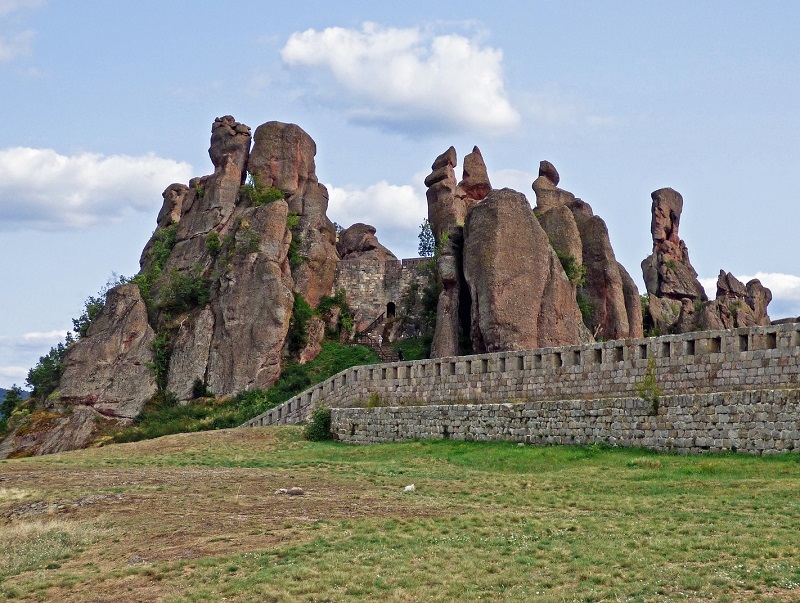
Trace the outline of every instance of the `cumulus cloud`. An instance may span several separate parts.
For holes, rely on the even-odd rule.
[[[418,28],[391,28],[365,22],[359,30],[333,27],[319,31],[312,29],[292,34],[281,52],[281,59],[291,67],[318,67],[328,70],[335,80],[350,96],[351,116],[354,120],[396,128],[412,126],[434,128],[469,128],[479,131],[506,131],[520,123],[520,116],[509,100],[505,88],[502,63],[503,50],[483,46],[480,41],[455,34],[433,35]]]
[[[14,383],[21,385],[25,382],[29,369],[35,365],[39,357],[47,354],[50,348],[63,341],[69,329],[65,329],[42,332],[30,332],[18,335],[0,335],[0,387],[8,388]],[[28,366],[20,366],[24,363]]]
[[[35,36],[35,32],[31,30],[27,30],[11,36],[0,36],[0,63],[5,62],[9,62],[21,56],[25,56],[30,54],[32,43]]]
[[[758,272],[754,275],[735,275],[743,284],[753,279],[758,279],[763,285],[771,290],[773,298],[768,308],[768,312],[772,318],[795,317],[800,316],[800,276],[778,273]],[[717,278],[699,278],[707,294],[712,299],[716,297],[716,286]]]
[[[160,207],[162,190],[174,182],[188,182],[193,170],[188,163],[158,157],[152,154],[141,156],[107,156],[91,153],[83,153],[71,156],[62,155],[53,150],[18,147],[0,150],[0,229],[27,227],[53,230],[85,228],[98,223],[118,220],[131,211],[153,211]]]
[[[423,190],[410,185],[394,185],[382,181],[364,188],[328,186],[329,194],[329,205],[328,214],[332,220],[346,228],[355,223],[360,222],[370,224],[376,227],[379,240],[399,257],[416,257],[420,225],[427,216],[427,202]]]

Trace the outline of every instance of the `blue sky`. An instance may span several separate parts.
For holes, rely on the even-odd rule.
[[[606,220],[617,257],[641,285],[640,261],[650,253],[650,191],[669,185],[685,196],[681,232],[700,276],[713,282],[721,267],[743,279],[758,275],[773,291],[772,318],[800,314],[800,265],[796,252],[800,208],[796,184],[800,171],[800,49],[796,32],[800,19],[800,4],[789,2],[512,2],[476,3],[450,2],[295,2],[109,1],[0,0],[0,107],[5,124],[0,133],[0,236],[3,240],[0,343],[0,387],[23,383],[28,368],[67,332],[86,298],[98,291],[113,273],[135,274],[141,249],[153,230],[163,191],[170,183],[212,171],[207,151],[213,118],[230,113],[253,128],[270,119],[298,123],[317,141],[317,175],[331,190],[330,218],[346,226],[358,220],[375,224],[380,239],[399,256],[415,256],[418,226],[426,214],[422,181],[435,157],[453,144],[462,158],[476,144],[482,149],[494,187],[511,186],[533,198],[530,186],[541,159],[553,161],[561,175],[561,185],[585,200]]]

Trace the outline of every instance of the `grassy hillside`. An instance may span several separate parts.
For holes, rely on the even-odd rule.
[[[217,398],[211,397],[199,399],[187,405],[178,405],[174,399],[157,396],[143,411],[132,426],[115,430],[108,436],[117,442],[130,442],[178,433],[203,431],[239,426],[247,420],[281,404],[295,395],[349,367],[380,362],[374,351],[363,346],[344,345],[333,341],[325,341],[318,356],[306,364],[289,363],[284,366],[279,381],[270,390],[251,390],[231,397]]]
[[[358,447],[301,441],[296,426],[184,434],[141,442],[0,463],[0,600],[85,602],[90,601],[405,601],[794,601],[800,599],[800,549],[796,546],[800,521],[800,457],[758,458],[736,456],[686,457],[597,448],[540,448],[444,441]],[[293,485],[305,489],[303,497],[275,493]],[[413,482],[416,492],[402,491]]]

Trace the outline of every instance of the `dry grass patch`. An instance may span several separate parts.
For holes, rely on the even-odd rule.
[[[800,464],[796,456],[766,459],[737,456],[687,457],[597,448],[539,448],[502,444],[426,442],[359,447],[301,441],[297,427],[177,435],[143,442],[0,463],[5,491],[22,493],[0,498],[0,534],[10,527],[26,525],[65,550],[63,559],[42,559],[6,575],[0,583],[0,600],[84,602],[99,600],[134,601],[457,601],[787,601],[800,599],[800,556],[795,545],[800,518]],[[4,546],[22,551],[39,537],[24,537]],[[304,496],[276,495],[276,490],[293,486],[304,488]],[[42,530],[52,520],[72,528]],[[417,484],[415,493],[402,492],[409,483]]]

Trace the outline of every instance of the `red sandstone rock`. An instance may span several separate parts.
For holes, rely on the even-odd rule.
[[[566,345],[580,342],[581,319],[570,283],[564,274],[543,230],[534,216],[524,195],[509,189],[492,191],[468,216],[464,238],[464,273],[472,298],[472,339],[475,352],[528,349],[543,345]]]
[[[115,287],[107,293],[105,306],[92,324],[86,337],[71,345],[63,360],[64,370],[56,395],[60,404],[72,406],[89,406],[106,416],[124,419],[132,419],[140,413],[145,403],[156,391],[155,379],[149,363],[155,333],[148,323],[147,311],[137,285],[127,284]]]
[[[289,211],[299,216],[298,225],[292,229],[293,235],[299,242],[298,254],[301,261],[292,267],[294,290],[313,306],[317,305],[322,297],[330,293],[333,285],[337,261],[335,228],[327,216],[328,196],[327,189],[319,183],[315,171],[316,145],[310,136],[297,125],[277,122],[268,122],[258,127],[255,132],[253,149],[246,168],[266,186],[277,188],[283,191],[289,206]]]
[[[377,240],[375,227],[361,223],[357,223],[339,232],[336,248],[341,260],[358,259],[371,260],[383,262],[397,259],[395,255]]]

